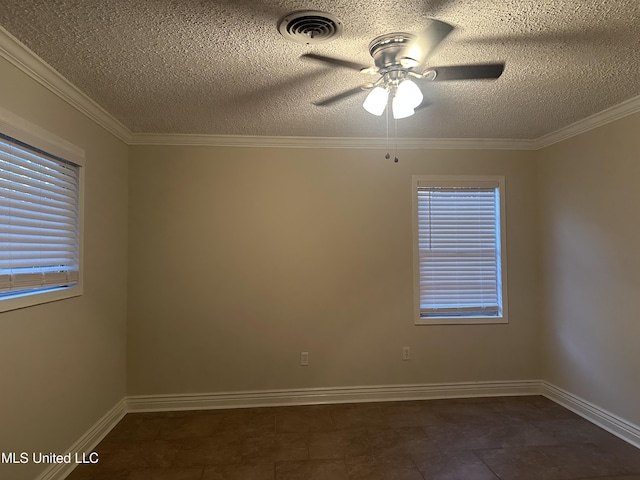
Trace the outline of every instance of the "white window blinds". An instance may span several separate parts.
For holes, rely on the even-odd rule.
[[[79,167],[29,147],[8,137],[0,135],[0,296],[37,289],[77,285],[79,274]]]
[[[481,316],[496,317],[501,315],[500,210],[499,185],[493,182],[477,182],[472,185],[426,184],[419,181],[417,192],[420,317],[426,318],[430,317]]]

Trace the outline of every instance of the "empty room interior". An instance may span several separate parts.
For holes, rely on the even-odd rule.
[[[0,20],[0,479],[5,480],[521,480],[640,480],[640,49],[640,4],[635,0],[423,0],[356,2],[145,0],[2,0]]]

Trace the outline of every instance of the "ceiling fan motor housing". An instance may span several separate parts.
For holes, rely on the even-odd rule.
[[[375,38],[369,43],[369,52],[373,58],[376,66],[381,70],[385,70],[404,69],[401,60],[409,42],[416,37],[412,34],[401,32],[395,32],[382,35]]]

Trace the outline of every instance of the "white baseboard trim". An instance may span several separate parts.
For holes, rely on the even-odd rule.
[[[633,445],[640,448],[640,426],[634,424],[586,400],[568,392],[546,381],[542,381],[542,395],[572,411],[593,423]]]
[[[354,403],[380,401],[393,401],[490,396],[509,396],[541,394],[541,382],[537,380],[518,381],[474,382],[416,385],[399,385],[323,388],[313,388],[290,390],[253,391],[198,394],[154,395],[131,396],[127,398],[128,411],[133,412],[238,408],[276,406],[348,403]]]
[[[101,418],[66,451],[71,453],[73,457],[77,453],[89,453],[118,423],[123,418],[127,411],[126,399],[124,397]],[[35,479],[38,480],[61,480],[66,478],[75,468],[78,464],[72,463],[68,464],[63,463],[59,464],[52,464]]]

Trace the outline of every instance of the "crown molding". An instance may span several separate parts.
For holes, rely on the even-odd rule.
[[[132,135],[131,131],[116,119],[102,107],[76,87],[68,80],[2,27],[0,25],[0,56],[8,61],[23,72],[102,127],[124,142],[129,143]]]
[[[221,147],[246,147],[263,148],[267,147],[290,148],[342,148],[365,149],[383,149],[392,147],[385,138],[347,137],[299,137],[277,136],[240,136],[176,134],[133,134],[130,145],[212,146]],[[397,149],[405,150],[418,149],[482,149],[505,150],[535,150],[536,146],[534,140],[518,139],[444,139],[397,138]],[[396,149],[396,139],[390,142]]]
[[[535,140],[536,150],[545,148],[562,141],[589,131],[601,126],[608,124],[627,116],[640,112],[640,95],[585,118],[563,128],[540,137]]]
[[[133,133],[101,106],[85,94],[2,27],[0,25],[0,56],[128,145],[161,145],[194,146],[307,148],[333,148],[384,149],[388,147],[387,140],[383,138],[257,136],[194,134],[163,134]],[[471,138],[439,139],[399,138],[397,148],[403,150],[417,149],[480,149],[503,150],[539,150],[640,111],[640,96],[637,96],[558,130],[534,139],[475,139]]]

